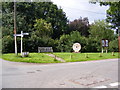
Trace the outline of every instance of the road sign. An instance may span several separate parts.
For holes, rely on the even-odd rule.
[[[14,36],[21,36],[21,34],[14,34]]]
[[[21,36],[21,54],[22,56],[22,52],[23,48],[22,50],[23,46],[22,48],[23,45],[22,42],[23,44],[22,39],[24,35],[29,35],[29,33],[23,33],[23,31],[21,31],[21,34],[14,34],[14,36]]]
[[[29,35],[29,33],[23,33],[23,35]]]
[[[23,33],[19,34],[14,34],[14,36],[20,36],[29,35],[29,33]]]

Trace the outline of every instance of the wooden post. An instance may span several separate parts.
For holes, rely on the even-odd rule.
[[[102,54],[104,51],[102,46],[102,48]]]
[[[118,36],[118,40],[119,52],[120,54],[120,36]]]
[[[106,49],[106,54],[108,51],[107,50],[107,46]]]
[[[14,0],[14,34],[16,34],[16,0]],[[17,38],[18,37],[14,36],[15,44],[15,53],[17,56]]]
[[[118,45],[119,49],[118,58],[120,58],[120,36],[118,36]]]

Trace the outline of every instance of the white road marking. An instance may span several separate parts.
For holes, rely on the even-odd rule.
[[[111,86],[116,86],[120,85],[120,83],[117,82],[109,84]]]
[[[120,82],[116,82],[115,83],[111,83],[108,85],[114,87],[120,85]],[[92,87],[95,88],[107,88],[107,86],[98,86],[96,87]]]
[[[93,87],[96,88],[107,88],[107,86],[96,86],[98,87]]]

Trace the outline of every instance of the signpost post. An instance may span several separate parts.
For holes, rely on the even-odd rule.
[[[23,33],[23,31],[21,31],[21,34],[14,34],[15,38],[17,36],[21,36],[21,55],[22,57],[23,45],[23,41],[22,43],[23,39],[24,34],[25,35],[29,35],[29,33]]]

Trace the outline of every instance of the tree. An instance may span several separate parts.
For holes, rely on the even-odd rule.
[[[48,36],[50,36],[45,38],[49,39],[49,37],[52,42],[53,40],[54,39],[58,38],[63,34],[67,32],[68,25],[67,24],[68,21],[65,13],[62,9],[57,7],[57,5],[53,4],[53,2],[22,2],[18,2],[16,3],[17,9],[16,8],[17,14],[16,12],[17,20],[17,33],[18,35],[21,31],[30,33],[28,41],[29,42],[34,45],[34,43],[31,38],[37,38],[38,41],[42,41],[40,37],[36,37],[37,33],[36,29],[38,29],[39,25],[35,28],[34,25],[37,24],[35,20],[37,20],[42,19],[44,23],[44,19],[47,26],[47,27],[51,27],[53,30],[49,29],[53,32],[46,32]],[[2,2],[2,34],[3,34],[2,38],[9,35],[12,37],[13,35],[13,9],[14,3],[12,2]],[[18,47],[18,51],[19,49],[21,47]],[[44,27],[43,27],[41,28],[46,28]],[[54,38],[52,39],[50,37]],[[48,43],[44,44],[47,45],[47,44]],[[14,44],[11,45],[14,46]],[[7,49],[5,48],[4,48],[2,49]],[[7,52],[12,52],[10,51],[9,51]],[[23,41],[24,42],[25,38]],[[51,22],[51,26],[50,24]],[[39,33],[41,33],[40,31]],[[18,37],[17,39],[19,39]],[[36,43],[35,45],[37,45]],[[45,32],[44,33],[45,35]],[[4,45],[4,42],[3,43]]]
[[[88,29],[89,31],[89,25],[90,27],[88,18],[86,18],[86,17],[82,19],[82,17],[78,19],[76,19],[73,21],[69,23],[69,32],[76,31],[78,31],[82,34],[80,35],[87,36],[89,35]]]
[[[85,46],[86,40],[84,39],[87,39],[83,36],[81,36],[81,33],[77,31],[74,31],[69,34],[63,35],[62,35],[59,40],[58,45],[58,49],[62,52],[69,52],[73,51],[72,46],[74,43],[80,43],[82,47],[81,51],[85,51]]]
[[[68,21],[65,13],[62,9],[57,7],[58,6],[52,3],[54,2],[31,2],[33,3],[29,2],[17,2],[17,23],[18,27],[17,29],[17,33],[19,33],[21,29],[24,31],[28,32],[32,32],[33,31],[34,23],[35,23],[34,20],[39,19],[41,18],[45,20],[49,23],[51,23],[53,30],[54,33],[53,33],[52,37],[54,38],[58,38],[64,33],[66,33],[67,29],[67,23]],[[9,15],[9,13],[13,14],[13,2],[2,2],[2,9],[3,15],[4,13],[8,15]],[[4,19],[3,23],[5,26],[5,24],[8,25],[5,22],[9,20],[5,19]],[[14,17],[12,16],[13,17],[8,17],[11,19]],[[4,16],[2,17],[4,18]],[[24,26],[26,27],[23,27]]]
[[[114,50],[114,52],[118,52],[119,48],[118,50],[118,39],[116,37],[116,39],[111,41],[109,44],[109,51],[113,52]]]
[[[2,53],[9,53],[7,52],[11,53],[14,52],[14,41],[13,36],[12,38],[9,34],[8,36],[4,36],[2,39]]]
[[[104,39],[108,39],[110,41],[114,39],[114,31],[110,29],[110,27],[108,23],[103,20],[102,21],[98,20],[99,21],[95,21],[91,26],[89,32],[90,33],[89,37],[92,39],[93,39],[94,42],[92,43],[95,43],[98,50],[96,51],[100,51],[101,44],[101,40]]]
[[[34,33],[36,35],[39,37],[41,37],[45,36],[43,37],[47,36],[48,36],[48,37],[52,35],[53,31],[51,24],[52,23],[47,23],[45,20],[41,19],[37,19],[35,24],[34,25],[35,30]]]
[[[109,8],[107,11],[107,17],[106,21],[112,24],[112,26],[111,27],[115,29],[117,29],[116,33],[117,32],[118,33],[118,29],[120,29],[120,1],[119,0],[115,2],[110,1],[112,2],[99,2],[101,6],[103,5],[107,6],[108,4]],[[99,1],[96,0],[92,1],[92,0],[90,1],[95,4],[95,3]]]
[[[117,29],[117,33],[118,33],[118,29],[120,29],[120,1],[116,2],[100,2],[100,5],[106,5],[104,6],[109,5],[109,9],[107,11],[107,20],[106,18],[107,22],[108,22],[112,24],[112,28],[113,28]]]

